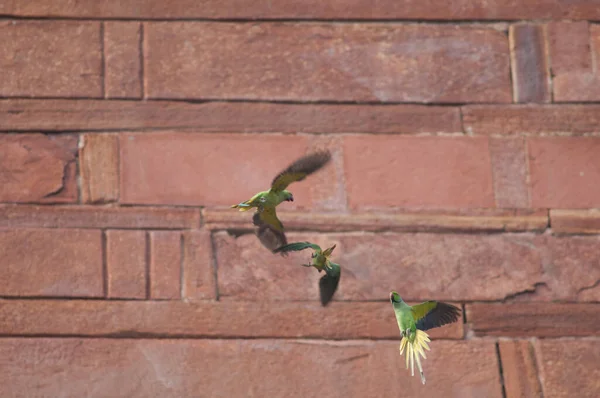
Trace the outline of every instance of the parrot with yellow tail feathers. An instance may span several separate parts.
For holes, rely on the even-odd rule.
[[[406,349],[406,365],[407,369],[410,362],[412,376],[414,376],[414,362],[416,362],[420,373],[422,383],[425,384],[425,378],[419,355],[426,359],[424,349],[429,350],[428,342],[430,342],[429,335],[424,331],[447,324],[455,322],[459,319],[460,309],[450,304],[434,301],[427,301],[411,307],[402,300],[398,293],[392,291],[390,294],[390,300],[393,306],[397,322],[401,333],[402,339],[400,345],[400,356]]]
[[[263,191],[256,194],[250,199],[236,205],[232,205],[231,208],[237,208],[241,211],[247,211],[253,208],[257,209],[253,218],[253,224],[257,227],[257,235],[264,246],[272,250],[288,243],[284,233],[284,226],[277,217],[275,208],[284,201],[294,201],[292,193],[286,189],[291,183],[304,180],[309,175],[317,171],[327,164],[331,159],[331,153],[327,150],[315,152],[304,156],[296,160],[274,177],[269,190]]]
[[[321,302],[324,307],[330,302],[337,289],[341,274],[341,269],[339,265],[330,261],[329,258],[336,246],[335,243],[333,246],[323,250],[318,245],[308,242],[296,242],[285,245],[274,250],[274,253],[286,253],[292,251],[300,251],[309,248],[314,250],[309,264],[301,264],[307,267],[314,267],[320,272],[325,271],[325,275],[319,280],[319,289]]]

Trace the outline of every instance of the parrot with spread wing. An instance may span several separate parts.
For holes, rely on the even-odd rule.
[[[327,249],[323,250],[318,245],[308,242],[295,242],[280,247],[274,250],[274,253],[286,253],[292,251],[300,251],[309,248],[314,250],[309,264],[301,264],[307,267],[314,267],[320,272],[325,271],[325,275],[319,280],[319,287],[321,303],[324,307],[330,302],[338,286],[341,274],[341,269],[339,265],[330,261],[329,258],[336,246],[335,244]]]
[[[455,322],[459,319],[460,309],[450,304],[436,301],[428,301],[415,305],[411,307],[403,301],[397,292],[390,292],[390,298],[402,338],[400,345],[400,354],[401,356],[406,348],[406,364],[407,370],[410,361],[412,377],[414,374],[414,362],[416,361],[419,369],[422,383],[425,384],[425,379],[419,355],[426,359],[424,349],[430,350],[427,343],[430,342],[429,335],[424,331],[447,324]]]
[[[291,183],[304,180],[307,176],[317,171],[327,164],[331,159],[331,153],[327,150],[315,152],[304,156],[291,163],[288,167],[275,176],[272,182],[269,190],[263,191],[256,194],[248,200],[236,205],[232,205],[231,208],[237,208],[241,211],[247,211],[253,208],[257,209],[253,218],[253,224],[257,227],[257,235],[263,245],[272,250],[287,243],[282,222],[278,219],[275,208],[284,201],[294,201],[292,193],[286,189]]]

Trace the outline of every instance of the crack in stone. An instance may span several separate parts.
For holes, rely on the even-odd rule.
[[[545,287],[545,288],[549,288],[548,284],[545,282],[535,282],[531,288],[526,289],[510,294],[506,295],[502,300],[504,302],[515,299],[522,296],[530,295],[532,296],[537,294],[538,292],[538,288]]]
[[[64,191],[67,183],[68,169],[72,163],[76,161],[74,158],[73,160],[66,162],[64,166],[63,165],[63,170],[61,184],[58,188],[50,192],[43,196],[43,199],[46,199],[58,196]]]
[[[581,287],[582,288],[578,289],[577,294],[578,295],[585,291],[594,289],[595,288],[599,286],[600,286],[600,279],[597,279],[592,285]]]

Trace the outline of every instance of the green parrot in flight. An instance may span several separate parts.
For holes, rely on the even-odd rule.
[[[277,217],[275,208],[282,202],[294,200],[292,193],[286,189],[291,183],[304,180],[309,175],[317,171],[327,164],[331,159],[331,153],[327,150],[322,150],[306,155],[296,160],[274,177],[269,190],[263,191],[256,194],[250,199],[236,205],[232,205],[231,208],[237,208],[241,211],[247,211],[253,208],[257,209],[253,217],[253,223],[257,228],[257,235],[263,245],[272,250],[288,243],[284,231],[284,227],[281,221]]]
[[[321,303],[324,307],[330,302],[338,286],[341,274],[341,270],[340,265],[330,261],[329,258],[336,246],[335,244],[327,249],[323,250],[317,245],[309,242],[295,242],[280,247],[274,250],[274,253],[286,253],[292,251],[300,251],[309,248],[314,250],[309,264],[301,264],[306,267],[314,267],[320,272],[325,271],[325,275],[319,280],[319,287]]]
[[[403,301],[397,292],[390,292],[390,298],[402,338],[399,349],[401,356],[406,348],[406,366],[407,370],[410,362],[412,376],[414,376],[414,362],[416,361],[419,369],[422,383],[425,384],[425,379],[419,355],[426,359],[424,349],[430,350],[427,343],[430,342],[429,335],[424,331],[447,324],[455,322],[459,319],[460,309],[450,304],[434,301],[428,301],[415,305],[411,307]]]

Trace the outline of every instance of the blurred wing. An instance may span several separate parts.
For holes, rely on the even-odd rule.
[[[321,302],[322,306],[327,306],[332,299],[338,287],[341,274],[341,270],[338,264],[330,263],[333,269],[329,270],[325,269],[326,273],[319,281],[319,289]]]
[[[287,239],[284,233],[274,228],[268,224],[264,223],[256,229],[256,234],[263,246],[273,252],[279,247],[287,244]],[[282,255],[287,255],[287,253],[282,253]]]
[[[253,217],[253,224],[260,227],[264,224],[268,224],[274,229],[279,230],[277,231],[283,232],[284,227],[280,220],[277,217],[275,207],[265,207],[255,213]]]
[[[453,305],[441,302],[433,301],[427,301],[412,307],[413,318],[415,319],[417,329],[423,330],[423,331],[445,325],[457,321],[460,315],[461,310]]]
[[[307,248],[311,248],[316,251],[320,253],[321,249],[318,245],[308,242],[294,242],[281,247],[280,247],[274,251],[277,252],[275,253],[280,252],[301,251]]]
[[[331,155],[329,151],[320,151],[302,157],[294,162],[276,176],[272,182],[271,189],[272,191],[277,192],[284,190],[293,182],[301,181],[311,174],[319,170],[330,161]]]

